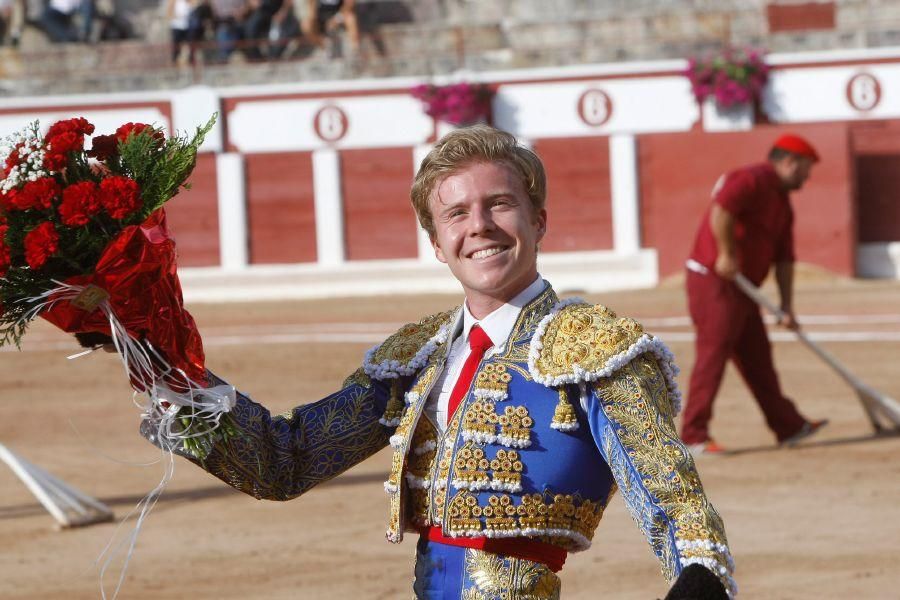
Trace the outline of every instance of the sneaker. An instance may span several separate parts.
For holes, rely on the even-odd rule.
[[[796,433],[780,442],[780,445],[790,447],[797,445],[800,441],[813,435],[829,423],[828,419],[819,419],[821,420],[806,421]]]
[[[711,438],[703,442],[692,444],[688,444],[687,446],[693,456],[704,455],[722,455],[726,453],[726,449]]]

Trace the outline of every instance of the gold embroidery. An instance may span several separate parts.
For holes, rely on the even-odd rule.
[[[528,363],[529,342],[540,321],[547,315],[551,308],[559,301],[554,291],[548,285],[538,297],[523,308],[519,315],[506,344],[506,348],[501,357],[504,361],[523,363]],[[530,375],[526,378],[530,380]]]
[[[487,363],[477,375],[474,388],[474,396],[478,398],[500,401],[506,399],[508,386],[513,377],[507,371],[505,365],[501,364]]]
[[[454,461],[454,476],[453,485],[458,488],[466,488],[474,490],[489,488],[490,482],[487,472],[491,462],[485,457],[484,450],[476,446],[472,442],[468,442],[457,451]]]
[[[401,394],[400,383],[398,379],[394,379],[391,384],[391,388],[390,395],[382,419],[384,424],[388,426],[397,426],[405,408],[405,404],[401,398]]]
[[[581,371],[596,372],[605,368],[610,358],[627,350],[643,335],[643,329],[636,321],[626,318],[617,318],[616,314],[602,305],[572,304],[565,307],[548,323],[540,340],[542,347],[534,366],[536,370],[542,377],[551,378],[574,374],[576,364]]]
[[[392,456],[392,461],[390,473],[386,484],[389,489],[388,491],[394,491],[399,489],[403,462],[404,458],[402,449],[394,449]]]
[[[451,319],[456,309],[448,311],[426,317],[417,323],[412,323],[405,325],[385,340],[372,354],[369,358],[369,362],[374,365],[396,362],[403,366],[407,366],[412,361],[427,342],[437,333],[439,329]]]
[[[434,364],[430,364],[420,375],[414,386],[410,390],[411,393],[420,394],[425,393],[425,391],[429,389],[435,378],[437,372],[437,368]]]
[[[215,446],[204,462],[199,466],[243,492],[258,498],[285,500],[298,496],[314,486],[328,480],[381,450],[387,442],[388,433],[377,421],[377,416],[372,409],[372,391],[350,386],[318,402],[294,408],[289,419],[273,415],[240,393],[230,416],[241,434]]]
[[[509,532],[516,529],[516,507],[513,503],[512,498],[507,494],[501,495],[493,495],[488,498],[488,506],[482,508],[485,519],[485,529],[489,531],[498,532]]]
[[[722,566],[729,564],[725,533],[721,519],[706,497],[692,458],[677,434],[673,421],[667,386],[656,359],[646,354],[631,361],[612,378],[599,381],[595,388],[605,413],[615,425],[615,433],[628,455],[628,460],[641,475],[644,488],[674,524],[675,539],[685,547],[682,551],[684,557],[702,556],[712,558]],[[664,552],[663,571],[667,578],[674,577],[677,557],[673,556],[666,541],[668,525],[664,521],[654,523],[648,534],[659,551]],[[622,489],[632,511],[646,511],[638,500],[629,498],[630,490]],[[617,466],[614,461],[610,466],[616,469],[626,469],[625,465]],[[618,479],[627,481],[627,475]]]
[[[369,376],[365,374],[365,370],[361,367],[345,379],[341,387],[346,388],[352,385],[359,385],[368,389],[371,385],[371,380]]]
[[[450,479],[451,464],[454,448],[452,441],[456,439],[462,420],[461,411],[456,411],[450,421],[445,431],[438,439],[438,445],[432,471],[432,478],[433,482],[430,503],[431,510],[430,519],[431,524],[441,524],[444,519],[443,514],[447,503],[448,489],[445,483]]]
[[[578,423],[576,414],[574,408],[568,400],[566,388],[561,386],[558,389],[559,400],[554,413],[554,416],[551,423],[551,427],[563,431],[571,431],[578,428]]]
[[[409,500],[412,521],[418,525],[426,525],[430,507],[430,490],[432,482],[428,478],[436,453],[435,441],[437,437],[437,433],[428,419],[421,419],[413,437],[412,450],[408,464],[408,475],[414,479],[408,482],[410,495]]]
[[[533,494],[522,496],[522,502],[518,508],[519,520],[524,529],[534,529],[541,530],[547,528],[547,519],[548,507],[543,501],[541,494]]]
[[[507,446],[523,448],[530,445],[531,429],[535,423],[529,415],[527,409],[523,406],[505,406],[503,415],[498,418],[498,422],[500,426],[500,434],[498,441]]]
[[[469,490],[461,490],[451,498],[448,511],[449,521],[444,528],[452,535],[478,535],[483,529],[506,537],[520,535],[534,537],[551,530],[572,532],[571,538],[564,535],[544,536],[548,542],[573,551],[583,550],[588,546],[605,508],[605,504],[582,499],[579,495],[554,494],[526,494],[521,497],[521,504],[515,504],[515,496],[508,494],[493,494],[488,497],[486,505],[479,505],[476,497]],[[485,521],[482,527],[481,518]]]
[[[475,549],[466,549],[466,577],[474,586],[464,590],[463,596],[464,600],[558,600],[561,587],[559,578],[547,566],[540,563],[512,557],[506,557]]]
[[[466,490],[455,495],[450,502],[447,511],[450,521],[449,531],[456,533],[477,532],[481,530],[481,520],[478,518],[481,514],[481,509],[478,505],[476,497]]]
[[[466,439],[474,439],[478,441],[494,441],[496,430],[497,416],[494,410],[493,403],[488,401],[475,401],[467,407],[463,421],[463,434]]]
[[[521,478],[524,465],[520,459],[517,451],[500,449],[498,450],[496,458],[490,461],[490,468],[492,472],[492,482],[491,487],[495,489],[502,489],[510,491],[517,491],[521,489]]]

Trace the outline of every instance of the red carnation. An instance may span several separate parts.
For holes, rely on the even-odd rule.
[[[59,236],[54,226],[51,222],[43,222],[27,234],[24,239],[25,259],[29,266],[33,269],[38,269],[42,267],[53,254],[57,251],[58,247]]]
[[[91,216],[99,212],[101,207],[99,191],[95,183],[88,180],[70,185],[64,189],[62,195],[63,199],[58,209],[62,222],[69,226],[81,226],[87,224]]]
[[[118,141],[125,142],[131,135],[137,135],[146,131],[152,135],[153,139],[157,142],[157,146],[161,146],[165,140],[163,132],[158,130],[151,126],[146,124],[129,122],[119,127],[116,131],[115,136]]]
[[[61,153],[47,152],[44,157],[43,161],[43,165],[47,170],[55,172],[61,171],[67,164],[67,159],[66,155]]]
[[[30,181],[25,184],[20,193],[16,195],[16,208],[23,210],[31,208],[46,209],[51,207],[53,203],[58,197],[60,193],[60,189],[55,179],[51,177],[43,177],[34,181]]]
[[[93,133],[95,128],[93,124],[81,117],[71,119],[61,120],[51,125],[45,137],[49,138],[65,132],[71,132],[80,135],[89,135]]]
[[[122,219],[134,213],[141,207],[140,190],[138,184],[130,178],[122,176],[111,176],[102,180],[100,184],[100,200],[105,210],[115,219]]]
[[[114,135],[99,135],[92,138],[92,148],[86,152],[88,156],[104,161],[117,155],[118,153],[118,138]]]
[[[4,166],[4,177],[8,176],[12,169],[19,164],[20,159],[19,152],[22,148],[23,144],[19,142],[6,158]]]
[[[17,208],[17,203],[18,189],[12,189],[8,191],[0,193],[0,207],[4,212],[8,212]]]
[[[57,154],[62,154],[74,151],[82,151],[84,142],[84,136],[71,131],[67,131],[51,137],[47,136],[48,151]]]

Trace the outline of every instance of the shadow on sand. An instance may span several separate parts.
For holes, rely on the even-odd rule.
[[[789,451],[866,443],[900,438],[900,429],[894,430],[886,430],[865,435],[816,441],[805,442],[789,448],[785,448],[776,444],[743,448],[731,449],[723,453],[724,456],[737,456],[747,454],[781,451]]]
[[[158,501],[155,511],[166,510],[184,502],[218,498],[232,495],[239,496],[244,496],[244,494],[222,483],[199,488],[168,491],[164,491]],[[341,487],[377,483],[381,483],[385,478],[387,474],[377,473],[369,473],[359,474],[347,473],[321,485],[332,487]],[[0,520],[22,518],[46,513],[46,511],[38,502],[11,506],[0,506]],[[131,507],[144,500],[145,495],[127,495],[97,498],[102,502],[112,508],[119,507]]]

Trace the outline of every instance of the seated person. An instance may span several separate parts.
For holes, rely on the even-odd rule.
[[[326,37],[331,37],[342,25],[346,30],[352,52],[356,52],[359,47],[359,32],[355,0],[307,0],[307,11],[303,23],[303,33],[316,45],[324,47]],[[340,52],[336,41],[332,37],[331,44],[331,56],[339,56]]]
[[[95,7],[94,0],[49,0],[46,6],[41,19],[41,25],[51,42],[56,43],[90,41],[91,33],[95,16]],[[80,26],[76,26],[75,20],[76,14],[80,19]]]

